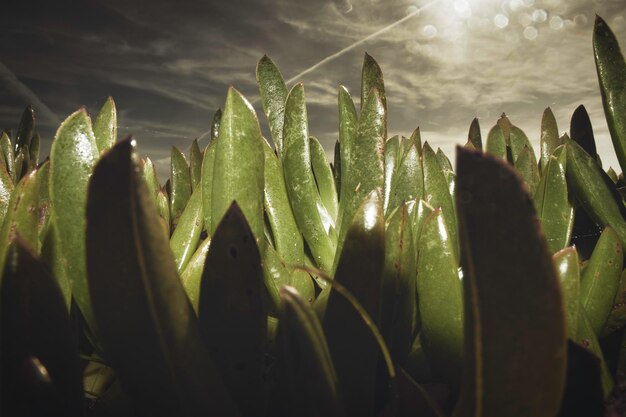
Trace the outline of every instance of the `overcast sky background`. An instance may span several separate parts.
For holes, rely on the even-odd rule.
[[[590,114],[604,166],[617,166],[601,107],[591,42],[595,12],[606,19],[626,51],[626,0],[348,0],[296,1],[292,0],[168,1],[93,0],[27,1],[3,1],[0,34],[0,127],[16,127],[25,104],[33,103],[46,154],[59,122],[82,105],[94,116],[108,95],[113,95],[117,105],[121,135],[133,132],[142,153],[159,162],[160,181],[165,182],[169,168],[166,162],[172,145],[187,150],[193,139],[208,131],[213,112],[223,105],[228,85],[232,84],[254,103],[263,127],[267,123],[259,103],[255,77],[256,61],[266,53],[276,62],[287,80],[336,52],[409,15],[414,16],[302,77],[308,102],[310,130],[329,151],[337,138],[337,88],[341,83],[351,91],[358,107],[361,66],[364,52],[372,54],[384,71],[389,111],[389,134],[409,134],[419,124],[423,140],[443,149],[453,160],[455,143],[464,144],[471,119],[478,116],[484,137],[503,111],[538,145],[541,115],[546,106],[553,108],[561,131],[569,131],[569,118],[578,104],[584,104]]]

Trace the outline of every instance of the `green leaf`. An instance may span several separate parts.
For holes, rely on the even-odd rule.
[[[486,152],[496,157],[506,161],[507,159],[507,145],[503,131],[499,125],[495,125],[489,132],[488,134],[486,146]]]
[[[165,234],[168,238],[170,237],[171,223],[169,204],[168,199],[163,191],[159,190],[157,197],[157,209],[160,216],[162,220],[163,227]]]
[[[338,139],[335,143],[334,148],[333,163],[332,161],[331,166],[335,188],[337,191],[337,198],[340,199],[341,175],[341,145]]]
[[[373,190],[378,188],[382,190],[384,185],[384,156],[386,113],[384,105],[377,91],[375,90],[369,96],[362,109],[358,124],[357,135],[353,148],[349,170],[345,171],[346,192],[342,194],[343,216],[340,222],[338,248],[334,263],[335,268],[339,259],[342,245],[355,213],[362,202]]]
[[[217,141],[212,141],[206,146],[204,153],[201,171],[201,182],[203,206],[203,212],[205,229],[211,234],[212,220],[211,216],[212,206],[213,175],[215,160],[215,153]]]
[[[18,237],[9,246],[0,292],[0,382],[2,389],[0,405],[3,414],[26,409],[35,415],[39,412],[48,415],[79,416],[83,414],[83,403],[82,380],[75,337],[70,326],[69,318],[61,292],[45,266],[23,240]],[[29,362],[37,365],[28,369]]]
[[[39,165],[39,161],[41,141],[40,135],[37,133],[33,135],[29,149],[29,160],[31,165],[33,169]]]
[[[537,165],[532,151],[529,147],[525,146],[519,154],[514,164],[516,169],[522,178],[527,187],[529,194],[534,195],[537,187],[537,183],[539,180],[537,173]]]
[[[237,203],[233,202],[217,227],[212,239],[202,276],[199,305],[199,321],[203,331],[204,339],[218,370],[227,388],[244,415],[262,415],[265,407],[263,396],[264,347],[267,339],[265,292],[260,254],[254,235]],[[227,125],[229,112],[227,104],[224,115]],[[226,139],[221,130],[219,141]]]
[[[21,179],[23,175],[25,170],[24,168],[28,165],[28,161],[24,158],[28,155],[24,151],[25,148],[20,148],[16,153],[14,166],[15,172],[15,182],[17,182]]]
[[[289,200],[284,178],[282,164],[267,142],[265,142],[264,149],[265,165],[264,174],[265,178],[264,199],[264,206],[272,231],[276,251],[284,261],[290,264],[302,264],[304,261],[304,249],[302,237],[297,225]]]
[[[93,125],[93,129],[98,149],[101,154],[112,147],[115,143],[117,139],[117,113],[115,103],[112,97],[108,97],[106,101],[100,110],[98,115]]]
[[[604,357],[600,344],[587,315],[584,308],[580,308],[579,326],[577,332],[577,342],[586,348],[598,358],[600,362],[601,378],[602,390],[605,401],[613,391],[614,383],[613,379],[607,366]]]
[[[218,137],[219,133],[219,128],[221,123],[222,113],[222,109],[218,108],[213,115],[211,126],[211,131],[210,129],[211,134],[210,138],[211,142],[215,141]]]
[[[6,166],[6,169],[14,183],[16,182],[15,162],[15,158],[12,144],[10,138],[4,131],[0,139],[0,150],[1,154]]]
[[[470,126],[468,136],[468,142],[471,143],[476,150],[482,150],[482,141],[479,122],[477,118],[474,118]]]
[[[211,223],[210,234],[214,233],[221,220],[233,201],[236,201],[243,212],[253,232],[257,244],[262,252],[264,242],[263,227],[264,222],[263,215],[264,165],[263,143],[258,120],[252,106],[238,91],[231,87],[229,89],[220,126],[219,138],[216,143],[213,172],[213,180],[211,204]]]
[[[596,335],[599,335],[609,316],[613,307],[613,303],[620,284],[620,279],[623,263],[623,249],[618,236],[608,225],[600,237],[590,259],[585,268],[580,285],[580,299],[589,320],[591,327]]]
[[[420,130],[419,125],[412,133],[410,139],[411,143],[415,144],[417,149],[421,157],[422,147],[422,143]]]
[[[16,153],[23,148],[30,147],[30,145],[34,129],[35,121],[34,111],[31,105],[28,105],[23,112],[22,116],[17,132],[15,143],[15,149],[14,149]]]
[[[53,208],[51,221],[55,223],[59,253],[59,262],[63,263],[72,288],[72,295],[92,332],[97,333],[93,316],[87,280],[85,245],[86,209],[88,184],[99,154],[89,117],[83,108],[68,117],[59,127],[52,145],[50,159],[50,200]]]
[[[538,174],[536,169],[537,165],[536,157],[534,153],[532,145],[530,141],[524,132],[519,128],[511,124],[510,128],[509,139],[509,144],[511,152],[512,161],[511,162],[515,165],[519,157],[525,148],[528,148],[530,156],[531,164],[535,168],[533,178],[537,177],[537,183],[538,181]]]
[[[564,303],[564,307],[566,326],[566,336],[570,339],[577,340],[577,334],[579,327],[579,322],[581,306],[580,304],[581,294],[579,259],[575,247],[571,246],[555,253],[552,258],[555,270],[560,283]]]
[[[260,93],[264,111],[267,117],[272,139],[277,151],[279,159],[282,159],[284,146],[283,142],[285,113],[286,102],[288,94],[288,89],[278,68],[274,62],[265,54],[257,64],[256,73],[256,78]]]
[[[342,173],[346,173],[350,170],[350,166],[352,159],[354,144],[357,138],[358,118],[354,103],[348,91],[344,86],[340,86],[338,93],[339,121],[339,132],[340,154],[339,162]],[[340,228],[340,224],[345,206],[341,201],[348,191],[344,174],[342,177],[339,189],[340,201],[337,222],[337,228]]]
[[[170,202],[170,217],[173,230],[176,228],[180,217],[191,195],[191,180],[189,166],[185,157],[180,150],[173,146],[171,149],[170,170],[171,185]]]
[[[401,158],[396,168],[395,173],[392,179],[388,208],[390,211],[398,207],[404,202],[411,200],[418,199],[423,196],[424,188],[421,159],[418,152],[416,145],[412,144],[408,150]]]
[[[457,147],[457,205],[461,235],[461,263],[464,271],[463,282],[465,305],[465,353],[463,387],[460,400],[453,415],[461,417],[481,415],[534,416],[554,416],[558,411],[565,382],[566,356],[565,321],[559,284],[544,239],[538,232],[532,204],[520,181],[511,168],[501,161]]]
[[[386,141],[384,147],[384,184],[383,188],[384,192],[384,211],[387,215],[391,210],[389,206],[389,201],[391,197],[392,185],[395,175],[396,166],[400,163],[400,159],[398,156],[401,152],[400,148],[401,146],[401,139],[397,134]]]
[[[417,319],[418,315],[417,308],[416,271],[417,251],[415,247],[411,219],[406,204],[402,203],[394,213],[390,216],[385,229],[385,260],[383,273],[381,330],[391,350],[393,358],[400,363],[404,363],[409,353],[413,339],[418,327]]]
[[[179,223],[173,233],[169,243],[173,254],[178,274],[182,272],[194,253],[200,240],[200,235],[203,228],[202,199],[201,189],[196,189],[190,198],[189,201],[179,219]]]
[[[544,110],[542,117],[541,125],[540,148],[540,168],[542,173],[544,172],[552,154],[557,147],[561,145],[559,136],[558,127],[555,117],[551,109],[549,107]]]
[[[626,322],[626,270],[621,272],[620,282],[614,299],[612,308],[609,317],[604,325],[599,337],[603,338],[611,334],[622,327]]]
[[[201,280],[211,240],[212,239],[208,238],[201,242],[183,271],[180,275],[180,279],[184,289],[196,314],[198,313],[200,293]]]
[[[327,272],[331,271],[336,245],[329,235],[329,230],[332,224],[331,216],[321,217],[319,208],[323,205],[317,189],[311,166],[307,116],[303,84],[297,84],[290,92],[286,102],[284,132],[283,171],[286,186],[293,213],[301,233],[309,246],[317,264],[323,271]]]
[[[441,208],[443,218],[450,242],[451,248],[457,260],[458,260],[459,247],[457,231],[456,208],[455,210],[454,201],[449,190],[449,184],[443,172],[435,153],[426,141],[423,150],[423,167],[424,189],[424,200],[431,206],[436,209]]]
[[[365,107],[369,99],[369,95],[372,94],[372,90],[375,89],[381,104],[382,111],[386,116],[387,112],[387,104],[384,83],[382,71],[377,62],[369,54],[365,53],[362,69],[361,84],[361,117],[363,117]],[[387,138],[387,121],[385,116],[381,127],[382,129],[382,137]]]
[[[281,406],[287,415],[310,416],[343,416],[344,412],[336,373],[322,328],[310,305],[294,288],[284,287],[279,291],[282,305],[277,339],[279,344],[279,388],[281,392]]]
[[[596,15],[593,36],[593,49],[605,116],[615,151],[622,171],[626,171],[626,64],[616,37],[603,19]]]
[[[101,338],[107,359],[116,370],[125,392],[131,398],[136,409],[145,415],[190,415],[199,416],[211,413],[228,416],[240,415],[226,391],[204,345],[196,318],[178,277],[168,244],[159,227],[158,215],[138,168],[139,159],[131,141],[125,140],[117,144],[101,159],[94,172],[89,188],[87,215],[87,254],[90,292]]]
[[[423,345],[436,377],[454,386],[458,385],[463,357],[463,309],[462,286],[459,277],[457,256],[455,252],[455,242],[451,240],[442,210],[438,208],[426,220],[422,228],[418,249],[417,270],[417,292],[419,296],[419,314],[421,321],[421,333]]]
[[[597,150],[592,127],[590,119],[585,107],[581,104],[573,113],[570,124],[570,135],[571,139],[578,143],[589,155],[598,160]]]
[[[334,182],[331,168],[327,160],[325,152],[317,138],[310,136],[309,141],[312,168],[321,200],[328,214],[332,218],[334,222],[338,214],[338,202],[337,193]]]
[[[190,162],[190,168],[191,188],[192,192],[196,190],[200,183],[201,179],[201,170],[203,159],[203,155],[199,147],[197,139],[193,140],[190,150],[189,158]]]
[[[378,355],[378,347],[368,328],[364,324],[362,318],[349,301],[332,288],[329,295],[322,323],[338,378],[348,416],[374,416],[374,396]],[[369,316],[377,320],[380,313],[380,302],[385,243],[383,205],[380,189],[375,189],[369,193],[358,208],[347,233],[342,253],[340,257],[334,279],[342,285],[358,300]]]
[[[54,221],[50,221],[49,226],[42,237],[41,244],[41,256],[42,260],[48,266],[51,273],[55,279],[61,291],[64,298],[65,304],[68,314],[71,312],[72,291],[70,279],[67,270],[67,264],[60,254],[62,254],[59,243],[59,239]]]
[[[431,213],[433,213],[435,209],[422,199],[417,202],[417,206],[414,210],[413,219],[413,232],[416,248],[418,246],[422,233],[423,226],[426,220],[430,217]]]
[[[15,187],[12,179],[4,164],[5,163],[0,163],[0,223],[2,222],[6,215],[8,208],[11,195]]]
[[[597,161],[590,156],[574,141],[568,140],[566,144],[567,161],[566,178],[577,200],[593,220],[600,225],[610,225],[620,238],[623,248],[626,243],[626,224],[619,207],[604,178],[605,174],[598,165]]]
[[[574,220],[574,208],[570,201],[566,179],[565,158],[565,154],[558,158],[551,156],[543,169],[542,177],[535,193],[533,202],[536,208],[537,216],[541,222],[544,234],[550,253],[554,253],[568,246],[572,232]]]
[[[149,157],[146,157],[142,165],[142,173],[150,194],[156,206],[158,206],[158,196],[160,189],[161,189],[156,170],[153,163]]]

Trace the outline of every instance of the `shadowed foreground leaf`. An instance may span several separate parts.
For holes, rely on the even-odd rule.
[[[160,227],[157,212],[138,167],[139,159],[131,141],[126,140],[117,144],[101,160],[95,169],[89,188],[87,215],[87,258],[90,293],[106,359],[116,370],[125,392],[143,414],[155,416],[204,416],[210,413],[228,416],[239,415],[238,411],[228,396],[204,345],[194,313],[176,273],[176,268],[167,240]]]
[[[75,338],[71,331],[69,319],[62,294],[57,284],[44,265],[19,237],[12,241],[8,249],[7,262],[0,291],[0,411],[1,415],[81,416],[83,405],[82,383]]]
[[[566,355],[565,322],[559,284],[544,240],[540,234],[532,204],[519,179],[512,169],[493,158],[458,147],[457,179],[457,201],[461,238],[461,256],[464,273],[463,284],[465,296],[465,340],[464,385],[459,403],[455,410],[454,416],[553,416],[558,412],[565,383]]]
[[[263,372],[264,366],[263,355],[267,338],[265,290],[259,250],[252,231],[237,203],[233,201],[216,229],[211,241],[201,279],[198,315],[204,338],[218,371],[235,401],[246,416],[261,416],[264,411]]]
[[[335,290],[331,290],[322,323],[334,364],[348,415],[365,417],[374,415],[374,393],[378,355],[378,346],[370,331],[364,324],[359,314],[347,300]],[[383,203],[380,189],[374,189],[365,199],[357,210],[346,236],[343,250],[339,259],[335,280],[340,283],[353,294],[374,321],[378,322],[380,315],[380,303],[383,267],[384,263],[384,230]]]
[[[298,292],[294,288],[286,286],[280,289],[280,294],[282,307],[278,335],[281,352],[281,358],[279,382],[283,388],[287,391],[285,408],[289,415],[308,416],[343,416],[344,413],[339,391],[338,381],[321,325],[309,302],[301,298]]]

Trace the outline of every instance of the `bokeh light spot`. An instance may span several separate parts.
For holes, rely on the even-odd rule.
[[[536,39],[538,35],[538,31],[536,28],[532,26],[529,26],[525,28],[523,32],[524,37],[529,40],[534,40]]]
[[[437,36],[437,32],[438,32],[436,27],[432,25],[426,25],[422,30],[422,32],[427,39],[431,39]]]
[[[494,25],[498,28],[502,29],[506,27],[509,23],[509,21],[508,17],[502,14],[497,14],[494,18]]]
[[[542,9],[538,9],[533,12],[532,17],[534,21],[538,23],[542,23],[546,21],[547,19],[547,12]]]
[[[564,23],[563,19],[559,16],[555,16],[550,19],[550,27],[555,30],[563,29]]]
[[[533,22],[532,16],[530,14],[526,13],[521,13],[518,17],[518,21],[521,25],[525,27],[530,26]]]

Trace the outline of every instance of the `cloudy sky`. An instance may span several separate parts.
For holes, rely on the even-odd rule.
[[[94,115],[109,94],[117,101],[121,134],[134,133],[141,152],[160,162],[160,178],[164,183],[168,169],[165,160],[172,144],[186,150],[193,139],[207,132],[213,112],[223,105],[228,84],[236,86],[256,107],[262,126],[266,126],[255,82],[255,65],[264,53],[278,64],[285,78],[305,82],[311,133],[319,137],[329,151],[337,137],[337,86],[344,84],[358,102],[361,64],[365,51],[378,60],[384,73],[389,111],[389,133],[407,135],[419,124],[423,139],[443,149],[452,159],[454,144],[465,142],[472,117],[479,117],[484,137],[503,111],[538,144],[541,114],[548,105],[554,110],[561,132],[569,129],[569,116],[580,103],[586,106],[591,116],[604,166],[617,165],[602,113],[591,43],[595,12],[606,19],[626,51],[626,2],[622,0],[343,0],[297,1],[290,0],[170,1],[91,0],[27,1],[10,0],[2,6],[3,23],[0,28],[0,127],[16,127],[25,104],[34,104],[39,130],[47,141],[45,152],[60,121],[82,105]],[[304,75],[298,76],[319,62],[356,43],[354,47]]]

